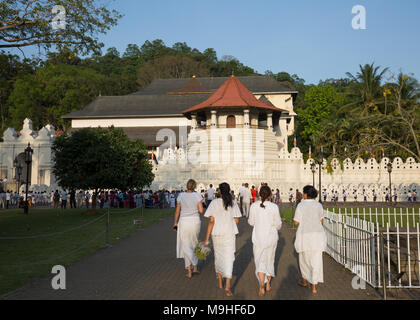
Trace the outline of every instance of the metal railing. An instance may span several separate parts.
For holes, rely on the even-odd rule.
[[[374,211],[374,215],[370,212],[354,212],[349,215],[345,214],[335,213],[325,210],[324,219],[324,226],[327,236],[327,253],[339,263],[350,270],[372,286],[378,288],[420,288],[420,260],[419,256],[420,240],[420,231],[417,213],[413,210],[404,214],[395,208],[394,212]],[[404,226],[400,225],[401,220]]]

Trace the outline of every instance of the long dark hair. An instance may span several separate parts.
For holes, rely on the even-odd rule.
[[[271,197],[272,193],[270,187],[266,186],[262,186],[259,193],[261,198],[261,202],[260,207],[265,208],[264,201],[268,200]]]
[[[225,210],[227,210],[229,206],[233,207],[233,198],[231,192],[230,187],[228,183],[221,183],[219,186],[219,190],[221,197],[222,198]]]

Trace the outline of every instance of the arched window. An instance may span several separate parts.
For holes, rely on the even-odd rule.
[[[236,119],[234,115],[229,115],[227,118],[226,127],[229,128],[236,128]]]

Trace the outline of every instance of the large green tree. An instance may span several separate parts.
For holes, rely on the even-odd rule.
[[[69,48],[74,51],[83,53],[94,52],[99,53],[103,44],[98,41],[98,34],[104,34],[112,27],[116,25],[118,20],[122,16],[115,10],[111,10],[105,5],[96,0],[7,0],[0,2],[0,48],[19,48],[36,45],[47,50],[53,47],[60,49],[65,48]]]
[[[34,74],[29,74],[17,80],[9,97],[9,113],[12,119],[11,124],[15,127],[20,127],[23,120],[27,117],[32,118],[35,128],[39,128],[48,123],[65,129],[65,124],[61,118],[61,116],[67,113],[78,110],[84,107],[100,94],[112,94],[115,89],[115,84],[113,80],[91,69],[79,66],[67,65],[62,64],[58,65],[51,64],[37,70]]]
[[[299,133],[304,141],[310,140],[311,136],[315,134],[322,129],[321,123],[331,115],[343,101],[342,95],[338,94],[334,88],[329,85],[325,86],[315,86],[310,88],[305,95],[305,107],[298,110],[298,121]]]
[[[108,128],[87,128],[76,131],[70,135],[66,134],[60,136],[55,139],[52,147],[54,163],[53,171],[60,186],[67,189],[75,189],[94,190],[96,194],[103,190],[115,189],[124,191],[143,188],[151,184],[154,178],[152,171],[152,166],[148,159],[146,148],[141,140],[131,141],[122,129],[112,127]]]
[[[348,93],[351,97],[351,102],[343,106],[340,111],[343,112],[361,113],[366,114],[370,112],[378,111],[379,105],[384,103],[383,90],[381,83],[384,79],[384,76],[388,70],[388,67],[381,70],[381,66],[375,66],[373,62],[372,64],[360,65],[359,67],[360,71],[355,75],[348,72],[347,75],[352,82],[350,83]]]

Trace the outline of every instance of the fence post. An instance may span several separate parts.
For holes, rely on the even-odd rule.
[[[383,234],[382,232],[378,232],[379,238],[380,236],[381,248],[381,259],[382,269],[381,267],[382,275],[382,280],[383,290],[384,300],[387,300],[386,284],[385,269],[385,264],[384,245],[384,239]]]

